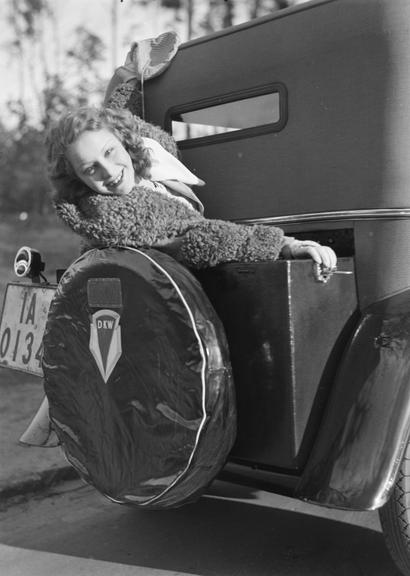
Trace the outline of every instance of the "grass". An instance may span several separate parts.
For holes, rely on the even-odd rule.
[[[55,215],[40,216],[36,215],[30,217],[22,223],[15,214],[0,218],[0,296],[2,301],[7,282],[18,280],[13,271],[14,258],[18,249],[22,246],[28,246],[39,251],[46,265],[44,274],[49,282],[56,282],[56,270],[60,268],[66,268],[78,257],[80,241],[79,237],[61,223]]]

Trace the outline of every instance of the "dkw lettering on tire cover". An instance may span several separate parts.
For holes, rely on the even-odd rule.
[[[93,314],[90,326],[90,340],[89,344],[90,350],[96,362],[100,372],[106,383],[122,353],[121,340],[120,314],[108,309],[98,311]]]

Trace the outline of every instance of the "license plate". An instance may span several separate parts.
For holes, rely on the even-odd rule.
[[[3,309],[0,327],[0,366],[11,368],[40,376],[43,375],[41,362],[42,352],[42,340],[49,309],[55,290],[55,286],[45,286],[18,284],[9,283],[7,286],[3,304]]]

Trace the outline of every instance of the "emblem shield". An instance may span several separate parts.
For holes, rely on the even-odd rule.
[[[89,347],[105,383],[107,382],[122,353],[121,338],[121,328],[119,324],[120,316],[118,313],[108,309],[104,309],[96,312],[92,315],[90,327],[90,336]]]

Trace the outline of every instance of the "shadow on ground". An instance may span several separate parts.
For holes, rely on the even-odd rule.
[[[229,499],[210,494],[202,498],[198,503],[174,510],[164,511],[148,511],[112,504],[90,488],[80,485],[54,497],[23,503],[7,512],[1,520],[1,543],[13,546],[138,566],[205,575],[230,576],[244,575],[257,576],[398,576],[397,572],[386,550],[378,525],[353,525],[337,520],[312,516],[307,513],[293,512],[280,508],[293,501],[287,498],[285,504],[276,496],[234,488],[232,493],[237,499]]]

